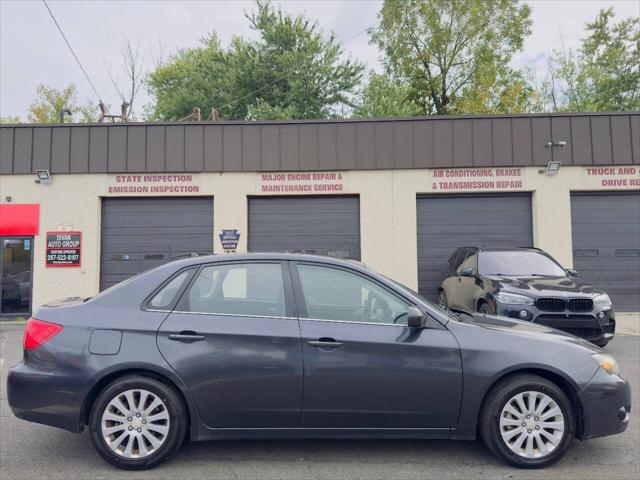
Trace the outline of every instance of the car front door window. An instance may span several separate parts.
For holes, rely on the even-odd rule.
[[[341,269],[300,264],[298,270],[302,291],[307,308],[309,318],[324,320],[345,321],[405,325],[407,324],[407,312],[410,305],[377,284],[359,275]]]
[[[185,298],[185,303],[180,309],[188,312],[199,313],[285,317],[285,308],[282,269],[280,264],[260,263],[254,264],[234,264],[205,266],[198,275]]]

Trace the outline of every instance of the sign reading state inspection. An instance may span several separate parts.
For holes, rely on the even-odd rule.
[[[58,232],[46,232],[46,267],[79,267],[81,264],[81,252],[82,236],[81,232],[69,232],[62,231]]]

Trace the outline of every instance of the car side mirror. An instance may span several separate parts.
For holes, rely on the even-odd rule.
[[[407,316],[407,321],[408,327],[413,328],[424,328],[426,324],[427,317],[425,313],[418,308],[413,306],[408,309]]]
[[[472,267],[466,267],[462,269],[460,273],[461,276],[470,277],[475,277],[476,275],[476,269]]]
[[[578,277],[579,275],[579,274],[576,270],[572,269],[566,269],[566,271],[570,276],[574,277]]]

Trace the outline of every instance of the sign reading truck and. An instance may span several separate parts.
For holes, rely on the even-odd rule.
[[[81,256],[82,232],[55,231],[46,233],[46,267],[81,267]]]

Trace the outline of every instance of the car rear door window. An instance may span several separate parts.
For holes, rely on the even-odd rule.
[[[195,313],[280,317],[284,317],[286,311],[285,307],[283,277],[281,263],[247,263],[243,264],[212,265],[203,267],[181,303],[180,310]]]
[[[298,269],[303,296],[306,304],[308,317],[314,319],[406,325],[408,320],[406,315],[410,305],[380,286],[360,275],[336,268],[299,264]]]
[[[185,283],[191,276],[194,270],[193,268],[178,273],[163,286],[160,289],[147,303],[147,308],[154,310],[170,310],[176,300],[176,296]]]

